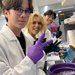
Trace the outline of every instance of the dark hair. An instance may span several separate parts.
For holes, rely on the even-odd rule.
[[[1,5],[3,10],[6,9],[6,10],[10,10],[11,8],[15,9],[19,7],[21,7],[22,3],[23,0],[2,0]],[[34,12],[33,11],[32,0],[28,0],[29,4],[30,13]],[[5,17],[7,21],[9,20]]]
[[[19,7],[21,7],[22,3],[22,0],[2,0],[2,7],[3,9],[7,9],[8,10],[12,8],[15,9]],[[29,4],[29,8],[31,13],[33,12],[32,0],[28,0]]]
[[[56,13],[55,12],[51,10],[47,10],[44,14],[44,16],[49,15],[49,16],[52,15],[54,20],[56,17]]]

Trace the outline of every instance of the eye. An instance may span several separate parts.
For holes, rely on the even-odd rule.
[[[17,8],[16,11],[20,12],[24,12],[23,11],[21,8]]]
[[[36,24],[38,22],[34,21],[33,20],[33,24]]]
[[[30,12],[29,8],[25,10],[25,13],[30,13]]]
[[[33,25],[34,24],[38,23],[38,25],[42,25],[42,23],[40,22],[33,21]]]
[[[39,21],[38,24],[42,25],[41,21],[40,23]]]

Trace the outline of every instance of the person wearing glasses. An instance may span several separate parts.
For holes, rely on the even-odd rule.
[[[0,75],[42,75],[38,73],[40,72],[39,71],[36,65],[37,65],[37,62],[42,58],[44,54],[43,52],[43,48],[51,42],[49,41],[48,41],[44,43],[41,42],[45,35],[45,33],[42,34],[39,38],[35,45],[31,46],[27,51],[26,48],[27,42],[29,39],[25,37],[24,33],[22,32],[22,28],[24,28],[27,22],[28,18],[31,12],[32,13],[33,11],[32,0],[2,0],[1,5],[3,11],[2,11],[4,15],[7,22],[7,24],[3,26],[3,27],[0,32]]]
[[[57,31],[58,27],[59,26],[55,24],[54,21],[56,18],[56,13],[52,10],[47,10],[44,14],[44,19],[47,25],[48,29],[47,31],[49,32],[50,30],[50,34]]]
[[[48,40],[52,38],[52,36],[50,28],[50,24],[53,23],[53,22],[56,17],[56,13],[55,12],[51,10],[46,10],[48,11],[44,12],[43,16],[46,23],[47,28],[45,32],[46,34],[46,36],[45,36]],[[39,36],[41,33],[38,34],[38,35]]]
[[[45,11],[43,15],[47,25],[52,24],[50,23],[54,23],[53,22],[56,18],[56,13],[52,10],[47,10],[46,13]]]
[[[46,40],[52,39],[52,36],[50,28],[50,24],[53,23],[53,22],[56,17],[55,11],[54,13],[52,10],[46,10],[48,11],[44,12],[43,16],[46,24],[46,28],[45,32],[46,36],[44,36],[48,39]],[[38,37],[41,33],[41,32],[37,35]]]

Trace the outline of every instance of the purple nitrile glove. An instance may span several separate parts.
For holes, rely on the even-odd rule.
[[[35,45],[31,46],[28,51],[27,56],[36,64],[43,56],[43,48],[52,42],[52,40],[50,40],[46,42],[42,43],[42,39],[44,38],[45,34],[44,32],[39,38],[38,41],[36,41]]]

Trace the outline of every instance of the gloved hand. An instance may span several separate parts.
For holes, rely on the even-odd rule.
[[[58,38],[62,35],[62,31],[60,31],[60,27],[59,26],[56,32],[56,38]]]
[[[59,52],[60,49],[58,45],[62,42],[60,40],[59,43],[57,39],[53,44],[53,42],[45,47],[44,50],[46,54],[50,53],[51,52]]]
[[[43,56],[43,48],[52,42],[51,40],[50,40],[46,42],[42,43],[42,39],[44,38],[45,34],[46,33],[43,33],[36,42],[35,45],[31,46],[28,51],[27,56],[36,64]]]
[[[47,54],[51,52],[59,52],[60,49],[58,45],[62,42],[60,40],[59,43],[57,39],[53,44],[53,41],[45,47],[44,48],[45,53]],[[46,40],[46,39],[45,37],[42,41],[43,44]],[[34,45],[38,39],[38,38],[34,41]]]

